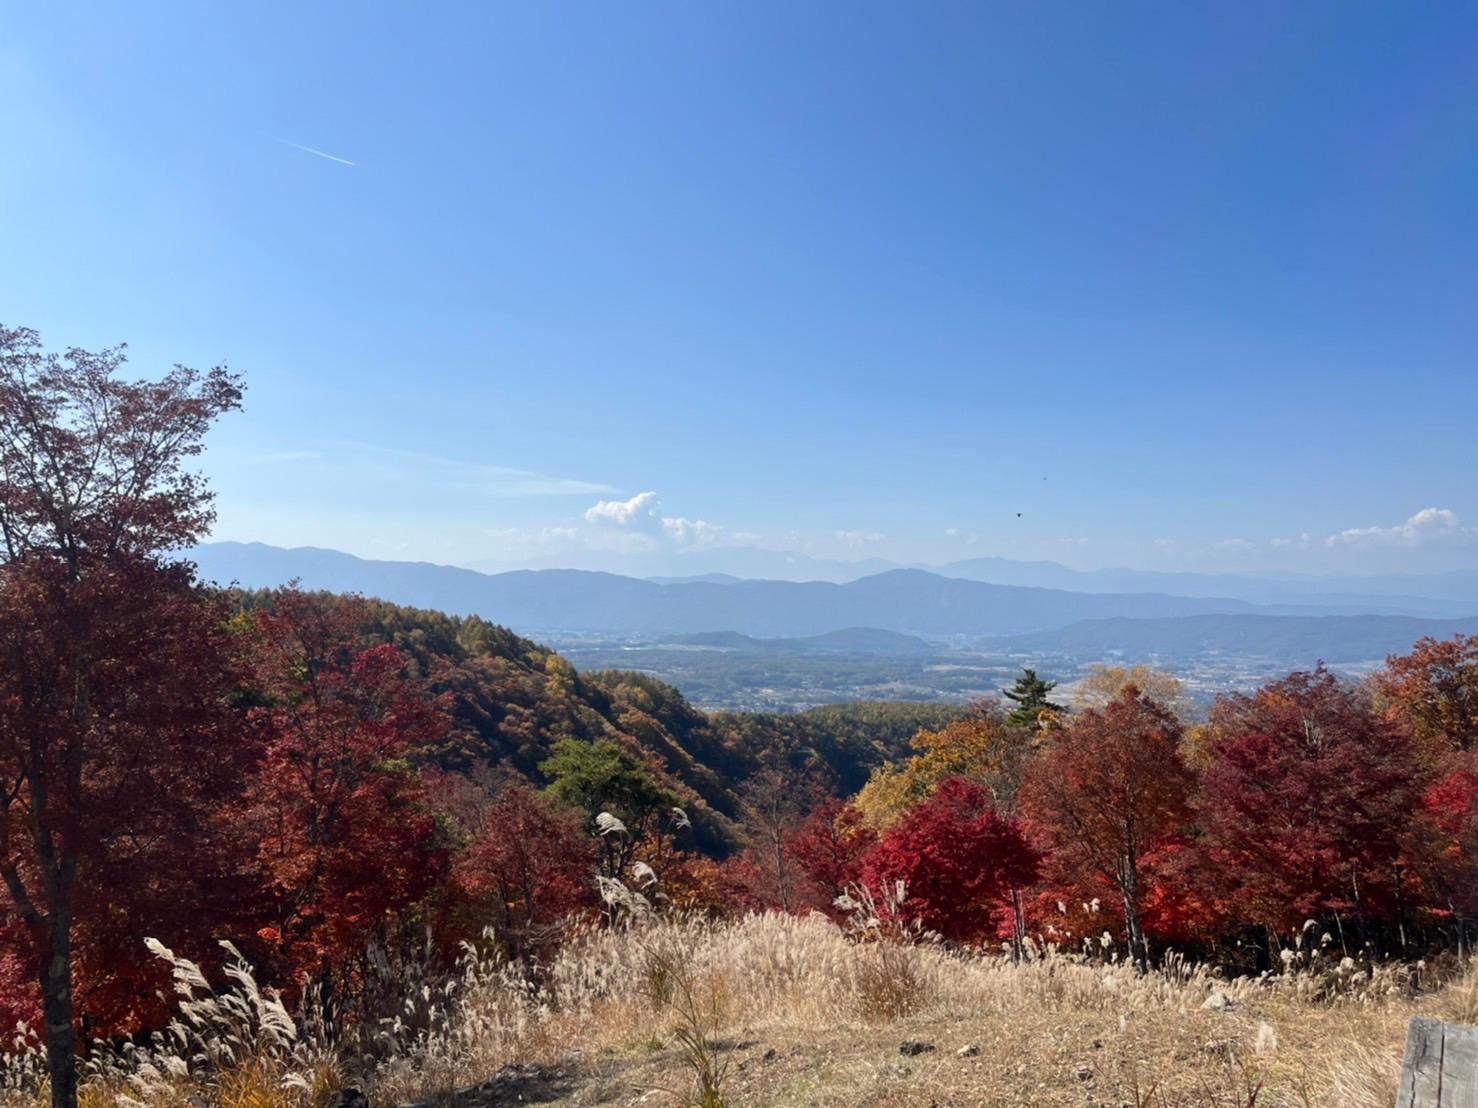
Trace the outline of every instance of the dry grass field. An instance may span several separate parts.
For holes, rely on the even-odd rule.
[[[1478,985],[1467,975],[1443,982],[1424,967],[1379,967],[1370,975],[1341,960],[1314,958],[1298,973],[1229,981],[1174,960],[1144,977],[1117,963],[1046,952],[1026,962],[891,942],[857,943],[825,919],[760,916],[725,923],[672,920],[576,938],[535,985],[493,960],[467,959],[458,977],[432,983],[404,966],[387,970],[405,997],[400,1012],[373,1031],[330,1050],[314,1027],[298,1027],[241,965],[224,981],[207,983],[189,963],[177,963],[181,1019],[150,1048],[111,1050],[90,1060],[87,1105],[252,1108],[329,1105],[347,1084],[365,1089],[372,1105],[515,1104],[864,1108],[1022,1105],[1282,1108],[1286,1105],[1385,1108],[1392,1104],[1406,1022],[1417,1011],[1467,1021],[1478,1015]],[[13,1059],[0,1102],[8,1108],[39,1103],[35,1059]]]

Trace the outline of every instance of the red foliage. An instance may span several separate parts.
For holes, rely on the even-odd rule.
[[[1053,866],[1053,856],[1049,855],[1043,860],[1041,882],[1025,896],[1024,910],[1029,933],[1042,942],[1070,949],[1089,943],[1096,949],[1100,937],[1106,932],[1122,937],[1123,921],[1122,904],[1113,882],[1103,875],[1090,871],[1066,871]]]
[[[1071,889],[1089,889],[1108,881],[1119,895],[1132,958],[1142,966],[1149,960],[1145,932],[1145,907],[1156,900],[1155,875],[1146,862],[1172,842],[1188,823],[1194,780],[1180,753],[1180,726],[1171,714],[1130,686],[1104,708],[1082,712],[1029,767],[1021,798],[1034,839],[1050,850],[1049,878]]]
[[[564,808],[523,784],[503,788],[477,815],[470,839],[452,861],[442,941],[476,937],[481,928],[490,924],[512,958],[539,951],[559,937],[561,921],[596,907],[593,882],[597,846],[585,831],[583,814]]]
[[[195,590],[188,568],[162,564],[169,552],[190,547],[207,531],[213,515],[206,487],[188,468],[213,420],[241,403],[240,382],[221,368],[202,375],[183,366],[147,382],[119,380],[124,350],[45,352],[34,330],[0,326],[0,736],[0,871],[11,910],[0,928],[18,919],[25,939],[14,955],[34,973],[42,996],[51,1101],[58,1108],[74,1108],[77,1101],[77,1018],[82,1005],[116,1028],[134,1025],[151,992],[118,968],[139,957],[143,928],[170,925],[189,935],[211,914],[189,917],[180,885],[192,870],[194,839],[222,784],[235,776],[238,745],[223,731],[219,612]],[[211,852],[203,836],[201,862]]]
[[[1145,934],[1159,943],[1180,947],[1214,940],[1224,927],[1229,907],[1218,894],[1218,875],[1198,840],[1176,834],[1142,857],[1142,871],[1146,875],[1141,905]]]
[[[1478,768],[1472,756],[1466,756],[1423,792],[1421,807],[1423,818],[1413,830],[1413,855],[1426,882],[1430,898],[1439,912],[1465,917],[1478,916]]]
[[[1170,835],[1139,859],[1141,922],[1147,941],[1179,948],[1214,941],[1223,925],[1223,905],[1214,894],[1214,880],[1199,842],[1186,836]],[[1106,931],[1117,945],[1122,939],[1125,925],[1122,896],[1111,876],[1082,866],[1070,853],[1048,856],[1043,866],[1042,881],[1031,897],[1027,911],[1032,930],[1044,940],[1073,948],[1088,940],[1096,951],[1103,949],[1101,939]]]
[[[1389,657],[1385,670],[1375,676],[1375,685],[1412,728],[1417,737],[1434,748],[1437,754],[1478,748],[1478,635],[1466,636],[1460,634],[1449,640],[1421,639],[1409,655]]]
[[[35,971],[18,952],[25,942],[24,937],[0,931],[0,1054],[16,1052],[22,1045],[15,1042],[15,1031],[22,1025],[39,1032],[42,1015],[40,992]]]
[[[1031,885],[1037,878],[1039,857],[1017,826],[994,813],[988,792],[981,786],[956,777],[941,782],[929,797],[906,814],[867,855],[863,869],[864,884],[878,893],[891,883],[902,882],[907,890],[901,911],[905,918],[954,941],[973,942],[998,934],[997,917],[1010,891]]]
[[[259,612],[253,622],[258,687],[268,702],[251,713],[263,732],[266,753],[248,789],[248,820],[260,844],[257,857],[271,920],[260,934],[272,943],[284,969],[300,978],[328,972],[345,955],[358,952],[381,924],[425,895],[442,876],[447,854],[436,842],[434,818],[424,802],[422,782],[405,757],[444,736],[449,722],[440,704],[430,698],[425,681],[408,675],[406,659],[393,644],[361,645],[362,608],[356,602],[310,595],[290,589],[276,595],[275,610]]]
[[[1322,668],[1270,683],[1253,694],[1223,697],[1212,710],[1213,761],[1205,776],[1200,814],[1207,845],[1238,918],[1289,931],[1307,919],[1339,912],[1370,918],[1390,917],[1395,910],[1402,845],[1410,817],[1420,795],[1424,770],[1405,725],[1379,714],[1357,691],[1340,683]]]
[[[675,852],[667,856],[660,870],[660,886],[672,907],[685,911],[701,913],[716,918],[729,917],[748,912],[762,912],[775,906],[759,891],[768,885],[767,875],[749,856],[741,855],[720,862],[691,853]],[[647,895],[653,889],[641,889]]]
[[[861,881],[864,858],[877,841],[876,833],[864,823],[862,813],[854,806],[838,799],[831,799],[816,807],[799,826],[791,830],[785,839],[785,850],[808,886],[798,898],[798,907],[817,909],[835,917],[840,914],[833,903],[848,887]]]
[[[214,950],[211,933],[236,918],[249,890],[234,880],[234,865],[216,819],[229,806],[252,754],[228,705],[232,667],[223,607],[200,596],[187,569],[120,557],[75,579],[64,561],[35,556],[5,568],[0,593],[0,692],[6,726],[0,727],[0,775],[13,787],[0,811],[0,869],[10,890],[8,911],[0,909],[0,923],[19,945],[14,954],[38,978],[59,948],[70,953],[74,1014],[102,1033],[128,1032],[156,1021],[168,1006],[155,993],[168,977],[143,946],[150,935],[198,959]],[[66,935],[54,934],[47,917],[59,909],[71,918]],[[85,703],[74,693],[85,684]]]

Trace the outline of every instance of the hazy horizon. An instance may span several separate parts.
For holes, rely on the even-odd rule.
[[[464,561],[364,553],[310,543],[287,545],[252,540],[211,537],[208,546],[260,546],[279,551],[319,551],[374,562],[431,565],[494,574],[531,570],[577,570],[667,581],[722,577],[752,580],[828,581],[841,582],[895,570],[919,570],[946,575],[966,567],[977,571],[971,579],[992,581],[988,568],[1000,567],[1004,584],[1012,569],[1061,572],[1062,583],[1041,587],[1073,589],[1072,577],[1082,577],[1084,587],[1100,575],[1127,575],[1143,579],[1151,592],[1154,579],[1195,579],[1339,586],[1339,582],[1390,585],[1386,590],[1369,590],[1371,596],[1392,595],[1400,582],[1424,583],[1455,575],[1464,579],[1478,574],[1478,569],[1464,566],[1436,571],[1348,572],[1285,571],[1272,569],[1184,570],[1117,565],[1075,566],[1054,559],[1021,559],[983,554],[942,561],[897,561],[876,556],[821,558],[803,552],[754,547],[723,546],[617,553],[590,550],[514,562],[472,559]],[[1137,587],[1110,591],[1140,591]]]

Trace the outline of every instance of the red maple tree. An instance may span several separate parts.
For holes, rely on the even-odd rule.
[[[248,787],[245,818],[259,844],[257,859],[269,921],[259,934],[272,946],[283,971],[300,981],[332,980],[337,964],[347,955],[357,953],[389,918],[421,898],[441,877],[447,860],[419,774],[407,758],[445,735],[449,722],[442,703],[431,695],[427,679],[409,673],[407,658],[392,643],[367,644],[361,634],[366,612],[360,600],[305,593],[291,587],[274,594],[271,607],[255,612],[250,624],[256,688],[264,703],[251,710],[265,753]]]
[[[442,940],[475,939],[482,927],[492,926],[509,957],[516,958],[548,948],[564,931],[564,922],[597,905],[593,887],[597,845],[585,830],[583,813],[564,807],[522,783],[503,787],[495,796],[472,806],[468,839],[452,860]]]
[[[1104,708],[1084,711],[1028,767],[1021,800],[1034,841],[1050,850],[1052,867],[1077,887],[1088,888],[1103,880],[1119,894],[1130,955],[1140,969],[1148,968],[1149,954],[1144,922],[1147,891],[1146,858],[1172,840],[1188,824],[1194,779],[1180,752],[1181,727],[1173,715],[1130,685]]]
[[[1012,890],[1030,886],[1036,879],[1040,858],[1017,825],[997,815],[983,785],[952,777],[941,782],[927,799],[914,807],[869,851],[863,866],[863,884],[879,893],[893,883],[901,883],[906,893],[900,909],[904,918],[953,941],[974,942],[998,934],[998,919]]]
[[[220,368],[204,374],[180,367],[155,381],[120,381],[124,351],[45,353],[35,331],[0,327],[0,657],[0,870],[13,914],[5,930],[22,944],[13,954],[35,976],[43,1010],[52,1104],[72,1108],[77,1102],[76,1024],[83,1001],[114,1027],[128,1027],[135,997],[109,990],[117,965],[140,957],[141,938],[155,928],[189,929],[181,883],[209,858],[210,816],[240,768],[241,744],[230,742],[222,611],[196,588],[189,566],[170,563],[169,553],[199,541],[212,519],[210,497],[199,477],[186,468],[216,417],[239,406],[240,382]]]
[[[1451,759],[1446,772],[1423,791],[1419,809],[1408,830],[1406,848],[1423,883],[1425,899],[1435,918],[1453,922],[1460,954],[1466,946],[1467,921],[1478,915],[1478,760],[1470,753]]]
[[[835,918],[841,915],[833,901],[862,879],[863,860],[878,840],[876,834],[865,822],[858,807],[834,797],[817,806],[786,837],[784,847],[791,860],[805,880],[806,887],[798,901],[799,906],[817,909]]]
[[[1405,724],[1379,713],[1360,692],[1321,668],[1269,683],[1252,694],[1222,697],[1212,709],[1212,762],[1205,775],[1199,815],[1207,846],[1238,918],[1287,932],[1310,918],[1352,915],[1357,921],[1390,916],[1396,908],[1404,834],[1427,776]]]

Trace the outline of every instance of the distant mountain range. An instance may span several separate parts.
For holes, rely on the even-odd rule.
[[[1158,657],[1185,658],[1213,655],[1254,656],[1277,660],[1280,664],[1308,666],[1321,659],[1332,664],[1372,661],[1407,652],[1420,637],[1449,638],[1457,634],[1478,634],[1478,616],[1447,620],[1381,615],[1345,616],[1277,616],[1220,614],[1146,619],[1116,618],[1084,621],[1056,630],[1011,636],[999,640],[999,648],[1024,654],[1111,658],[1118,656],[1130,661],[1146,661]]]
[[[1371,613],[1443,616],[1455,616],[1478,610],[1478,570],[1440,574],[1363,576],[1243,575],[1113,569],[1078,571],[1053,562],[1027,562],[991,557],[954,562],[938,567],[937,572],[949,576],[1007,584],[1055,588],[1094,593],[1159,592],[1184,596],[1220,596],[1264,604],[1284,604],[1355,609]]]
[[[857,628],[935,637],[1008,635],[1059,630],[1085,620],[1146,619],[1219,615],[1308,616],[1361,614],[1370,608],[1341,604],[1257,605],[1241,598],[1180,596],[1159,592],[1107,593],[985,582],[914,569],[891,570],[844,583],[706,579],[662,583],[600,572],[573,570],[514,571],[495,575],[426,563],[371,561],[335,551],[310,548],[282,549],[261,544],[211,543],[192,552],[207,579],[251,587],[274,587],[296,577],[308,588],[359,592],[400,603],[461,614],[476,614],[522,633],[589,632],[649,636],[726,630],[749,636],[798,638]]]
[[[335,551],[307,548],[288,550],[257,544],[217,543],[200,546],[193,552],[205,578],[250,587],[271,587],[296,578],[309,588],[360,592],[399,603],[480,616],[523,633],[574,631],[651,635],[726,630],[754,636],[793,637],[819,635],[849,627],[866,627],[917,635],[997,635],[1057,628],[1084,619],[1136,616],[1154,617],[1255,611],[1254,606],[1240,600],[1173,597],[1161,594],[1087,594],[968,581],[917,570],[894,570],[846,583],[746,580],[723,584],[704,581],[662,584],[612,574],[573,570],[516,571],[493,575],[433,564],[365,560]]]
[[[1478,610],[1478,568],[1437,574],[1315,575],[1284,573],[1195,573],[1115,568],[1081,571],[1050,561],[1023,561],[997,557],[980,557],[936,565],[904,564],[876,558],[853,561],[815,558],[799,553],[744,547],[716,547],[698,551],[600,556],[600,568],[661,583],[729,583],[744,579],[847,582],[897,569],[921,569],[944,576],[1000,584],[1094,593],[1162,593],[1181,596],[1239,599],[1258,604],[1308,605],[1393,614],[1454,617]],[[510,567],[485,563],[474,567],[488,573],[506,572]]]

